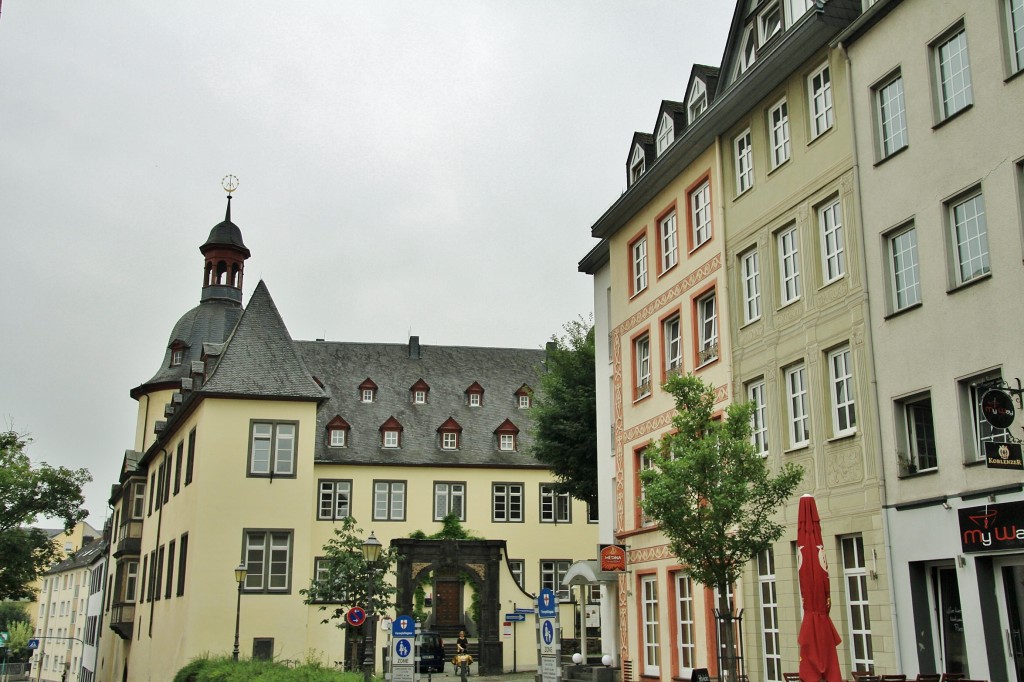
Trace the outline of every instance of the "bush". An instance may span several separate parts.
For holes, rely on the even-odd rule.
[[[344,672],[323,666],[319,661],[309,660],[302,664],[292,667],[283,662],[277,661],[242,660],[236,662],[229,656],[212,658],[206,657],[194,659],[177,672],[173,682],[247,682],[251,680],[262,682],[361,682],[363,674],[356,672]]]

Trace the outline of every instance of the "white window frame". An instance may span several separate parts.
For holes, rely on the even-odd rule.
[[[636,372],[635,383],[636,399],[642,398],[651,394],[650,340],[649,334],[645,334],[634,341],[634,364]]]
[[[519,394],[517,403],[518,405],[518,409],[528,409],[531,405],[531,399],[529,394]]]
[[[523,483],[492,483],[492,521],[496,523],[511,523],[523,521]]]
[[[892,311],[900,311],[921,303],[921,291],[916,226],[912,223],[894,231],[886,236],[886,243],[890,290],[890,303]]]
[[[785,369],[788,424],[788,434],[790,449],[805,447],[810,443],[809,405],[807,388],[806,367],[803,363]]]
[[[351,494],[352,480],[333,480],[321,479],[318,485],[318,510],[317,519],[335,521],[351,516]]]
[[[695,78],[687,103],[688,119],[691,124],[708,109],[708,105],[707,89],[703,80],[699,78]]]
[[[656,154],[660,156],[674,141],[674,123],[670,113],[664,112],[660,120],[656,140]]]
[[[737,75],[742,74],[749,70],[757,60],[757,49],[758,51],[757,37],[753,23],[751,23],[745,29],[742,35],[739,54],[739,69]]]
[[[841,437],[856,433],[857,427],[854,379],[851,347],[847,345],[830,352],[827,357],[829,369],[831,411],[834,437]]]
[[[482,402],[480,393],[469,393],[468,396],[468,405],[471,407],[479,407]]]
[[[571,499],[568,493],[560,493],[556,494],[550,484],[540,484],[540,523],[571,523]]]
[[[753,187],[754,182],[753,161],[751,142],[751,132],[749,127],[734,138],[733,146],[734,150],[736,185],[736,193],[738,197]]]
[[[274,593],[289,593],[291,588],[292,530],[247,530],[244,535],[245,561],[247,571],[242,588],[243,592]]]
[[[955,285],[959,286],[990,274],[991,270],[990,254],[987,236],[987,223],[985,215],[984,197],[980,188],[976,188],[967,194],[947,203],[947,215],[953,258],[953,273]]]
[[[845,274],[845,252],[841,205],[839,197],[817,209],[820,234],[823,282],[827,285],[841,279]]]
[[[678,240],[677,217],[676,211],[674,210],[659,220],[659,236],[661,247],[661,269],[663,273],[676,265],[678,261]]]
[[[329,447],[338,448],[347,447],[347,433],[345,429],[337,428],[331,428],[330,430]]]
[[[466,507],[465,502],[466,484],[462,482],[434,482],[434,498],[433,513],[434,521],[442,521],[449,514],[456,513],[460,521],[465,521]]]
[[[425,390],[419,389],[415,391],[414,390],[413,401],[416,404],[425,404],[426,402],[427,394]]]
[[[298,422],[252,421],[251,429],[248,476],[295,476],[296,451]]]
[[[932,45],[939,121],[944,121],[973,105],[973,91],[971,79],[966,30],[962,23]]]
[[[647,288],[648,280],[647,255],[647,242],[646,235],[632,243],[630,247],[632,268],[633,294],[637,294],[643,291]]]
[[[382,432],[382,447],[388,449],[395,449],[400,447],[400,435],[398,430],[394,429],[387,429]]]
[[[361,390],[361,402],[366,403],[371,403],[374,401],[375,393],[374,389],[365,388]]]
[[[938,469],[938,449],[934,423],[934,417],[930,392],[920,394],[899,400],[897,404],[897,414],[903,418],[904,460],[898,464],[908,467],[905,473],[909,474]]]
[[[768,113],[771,148],[770,158],[772,170],[777,168],[790,159],[791,153],[791,141],[787,99],[783,98],[772,106]]]
[[[862,536],[854,535],[841,538],[841,544],[843,567],[843,580],[847,606],[848,636],[851,670],[872,672],[874,668],[873,647],[871,627],[866,564]]]
[[[762,46],[769,40],[781,32],[784,24],[783,12],[781,7],[778,2],[771,2],[766,7],[758,16],[758,25],[759,41]],[[774,12],[777,16],[778,23],[772,28],[765,20]]]
[[[640,178],[645,171],[645,156],[643,148],[641,144],[637,144],[634,149],[630,163],[630,185],[635,184]]]
[[[759,264],[759,254],[756,246],[740,255],[740,269],[742,281],[744,320],[745,325],[760,319],[762,315],[761,292]]]
[[[710,180],[708,179],[689,194],[690,215],[692,228],[692,251],[696,249],[711,239],[712,235],[711,203],[710,194]]]
[[[695,623],[695,610],[692,578],[684,572],[677,572],[674,576],[676,592],[675,609],[675,615],[677,623],[676,636],[677,659],[679,666],[678,677],[691,677],[696,660]]]
[[[833,101],[832,97],[830,68],[830,64],[826,61],[807,77],[811,128],[811,135],[812,141],[832,128],[834,123]]]
[[[570,596],[569,587],[563,585],[564,576],[568,572],[571,562],[564,559],[545,559],[540,561],[540,584],[542,589],[545,588],[551,589],[556,595],[559,601],[570,601]]]
[[[1005,13],[1009,54],[1009,63],[1011,75],[1024,69],[1024,0],[1005,0]]]
[[[815,0],[786,0],[786,24],[787,28],[795,23],[815,5]]]
[[[499,451],[515,451],[516,447],[516,437],[514,433],[501,433],[499,436]]]
[[[716,291],[712,290],[698,298],[696,302],[698,333],[698,368],[706,365],[718,359],[719,355],[719,345]]]
[[[877,119],[878,142],[881,159],[888,158],[908,145],[908,134],[906,117],[905,94],[901,72],[897,72],[875,88],[875,111]]]
[[[658,613],[659,602],[657,584],[657,575],[642,575],[640,581],[642,628],[642,642],[643,654],[642,659],[643,675],[660,676],[660,645],[659,641],[660,631]]]
[[[663,345],[665,356],[665,365],[666,375],[676,374],[680,371],[682,360],[681,316],[677,314],[665,320],[663,324]]]
[[[441,434],[441,449],[446,450],[454,450],[458,449],[459,443],[459,433],[456,431],[443,431]]]
[[[753,402],[753,408],[751,414],[751,439],[756,454],[766,457],[769,452],[769,436],[767,422],[767,410],[766,383],[763,377],[748,383],[746,392],[748,401]]]
[[[508,559],[509,568],[513,578],[521,589],[525,589],[525,561],[521,559]]]
[[[777,586],[773,547],[770,546],[758,554],[756,558],[761,625],[764,666],[763,670],[765,682],[783,682]]]
[[[794,225],[778,233],[777,237],[778,253],[779,257],[780,295],[782,307],[800,299],[801,295],[798,228]]]
[[[136,602],[138,595],[139,562],[137,561],[129,561],[125,562],[125,569],[121,600],[122,603],[132,603]]]
[[[404,521],[406,516],[406,481],[376,480],[373,483],[374,496],[373,505],[373,521]]]

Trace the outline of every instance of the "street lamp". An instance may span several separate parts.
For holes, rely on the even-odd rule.
[[[373,676],[375,665],[374,639],[375,631],[375,616],[372,605],[374,592],[374,582],[376,565],[382,550],[382,545],[372,531],[370,536],[361,546],[363,558],[368,568],[368,583],[367,590],[366,619],[364,623],[364,658],[363,663],[364,681],[369,682]]]
[[[234,637],[233,660],[237,663],[239,655],[239,636],[240,614],[240,603],[244,581],[247,573],[247,569],[243,561],[234,570],[235,577],[237,584],[236,619]]]

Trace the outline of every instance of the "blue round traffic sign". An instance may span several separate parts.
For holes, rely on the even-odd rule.
[[[366,619],[366,614],[363,608],[357,606],[350,609],[346,614],[346,621],[352,626],[357,627],[363,624]]]
[[[395,651],[399,658],[407,658],[412,652],[412,647],[410,643],[410,640],[402,638],[403,639],[398,639],[395,647]]]

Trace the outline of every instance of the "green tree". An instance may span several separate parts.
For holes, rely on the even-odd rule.
[[[7,631],[14,623],[21,622],[30,622],[30,618],[27,609],[27,602],[0,602],[0,631]]]
[[[7,630],[10,636],[8,643],[9,655],[9,660],[14,661],[20,661],[27,660],[32,653],[28,648],[29,639],[33,637],[33,629],[30,623],[26,620],[12,623]]]
[[[642,488],[641,507],[645,515],[659,523],[673,553],[697,582],[719,589],[719,613],[732,614],[727,598],[728,588],[740,578],[746,564],[780,537],[785,529],[774,518],[803,477],[803,469],[789,462],[773,477],[764,458],[755,452],[751,440],[752,403],[732,403],[727,407],[725,420],[714,419],[715,389],[692,375],[672,377],[663,387],[674,396],[677,412],[673,420],[675,430],[644,451],[650,466],[640,473]],[[737,680],[734,628],[720,627],[722,643],[731,670],[730,679]]]
[[[548,347],[545,371],[540,377],[540,393],[532,408],[532,433],[534,441],[530,452],[539,460],[548,465],[556,480],[556,492],[569,494],[576,499],[595,505],[598,497],[596,407],[594,349],[594,326],[581,318],[565,325],[563,337],[554,336]]]
[[[369,614],[381,614],[394,606],[396,590],[394,586],[394,568],[398,555],[392,548],[383,548],[375,567],[368,566],[362,556],[363,532],[352,517],[346,517],[331,539],[324,546],[320,570],[308,589],[300,590],[306,604],[318,604],[320,611],[329,611],[330,615],[321,622],[328,623],[332,620],[338,620],[337,627],[345,628],[347,624],[344,617],[350,607],[361,606]],[[373,597],[371,601],[368,591],[371,575],[373,580]],[[392,580],[383,579],[390,573]]]
[[[0,599],[30,599],[35,596],[31,584],[39,574],[59,558],[59,550],[44,531],[29,527],[41,517],[54,517],[62,520],[68,530],[87,517],[88,513],[83,507],[82,487],[92,479],[87,469],[74,470],[63,467],[52,467],[44,462],[34,467],[25,450],[32,439],[12,431],[0,433],[0,556],[4,557],[0,565]]]

